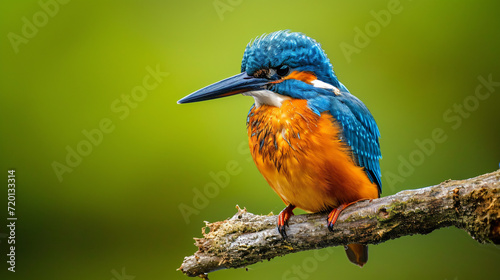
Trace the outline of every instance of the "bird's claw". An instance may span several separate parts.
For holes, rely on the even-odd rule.
[[[278,225],[278,227],[277,227],[279,232],[283,239],[286,239],[287,237],[286,231],[286,227],[289,225],[287,224],[283,225]]]
[[[283,209],[278,216],[278,220],[277,227],[278,231],[284,240],[285,239],[287,238],[286,230],[286,227],[288,227],[288,221],[293,214],[293,209],[296,207],[292,205],[289,205]]]
[[[337,208],[333,209],[329,214],[327,220],[327,226],[329,230],[329,231],[333,232],[333,227],[335,224],[340,214],[347,206],[348,205],[342,204]]]
[[[339,216],[336,213],[338,212],[337,209],[333,209],[328,216],[327,221],[327,226],[329,231],[333,232],[333,227],[336,221],[336,218],[332,218],[335,216]]]
[[[356,203],[356,202],[365,200],[367,199],[360,199],[346,204],[342,204],[336,208],[331,211],[328,216],[327,221],[327,226],[330,231],[333,231],[333,227],[337,220],[341,212],[346,208],[351,205]]]

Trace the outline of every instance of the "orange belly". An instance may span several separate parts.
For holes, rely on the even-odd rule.
[[[313,113],[307,106],[307,101],[299,99],[285,100],[280,108],[266,105],[252,109],[249,115],[248,128],[249,144],[252,156],[257,167],[270,185],[286,204],[290,204],[309,212],[318,212],[332,209],[343,203],[347,203],[362,199],[370,199],[379,197],[377,186],[369,180],[362,167],[357,166],[353,160],[349,147],[338,139],[340,129],[338,125],[330,114],[325,112],[319,116]]]

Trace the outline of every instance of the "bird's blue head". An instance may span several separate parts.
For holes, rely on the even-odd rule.
[[[311,38],[301,33],[285,31],[278,31],[267,35],[263,35],[248,44],[244,52],[241,68],[241,72],[245,72],[250,75],[254,75],[258,71],[264,69],[269,69],[275,72],[282,71],[284,75],[287,72],[283,69],[289,68],[289,72],[294,71],[304,71],[313,73],[319,80],[335,85],[338,83],[329,60],[319,44]],[[275,78],[283,77],[279,75]]]
[[[181,99],[177,103],[189,103],[228,96],[240,93],[255,98],[256,106],[264,104],[280,107],[282,101],[290,98],[309,99],[321,95],[337,95],[347,90],[337,79],[328,58],[318,42],[301,33],[285,31],[278,31],[267,35],[263,35],[248,44],[244,53],[241,68],[241,73],[208,86],[193,93]]]

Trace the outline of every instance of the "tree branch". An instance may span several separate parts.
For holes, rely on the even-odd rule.
[[[277,216],[271,215],[265,216],[255,215],[239,208],[237,213],[228,220],[205,224],[211,230],[205,234],[206,226],[201,230],[205,238],[195,238],[195,244],[199,249],[194,255],[186,257],[179,269],[186,275],[207,278],[207,273],[221,269],[244,267],[263,260],[301,251],[343,245],[352,243],[375,244],[407,235],[420,234],[427,234],[438,228],[453,226],[465,230],[478,242],[500,244],[500,170],[492,173],[482,175],[471,179],[454,181],[448,180],[438,185],[414,190],[408,190],[383,198],[359,202],[349,207],[342,212],[332,232],[328,231],[326,224],[327,214],[311,214],[294,216],[289,220],[288,238],[284,241],[276,229]]]

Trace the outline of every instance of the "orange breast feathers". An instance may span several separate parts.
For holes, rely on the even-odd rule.
[[[270,185],[286,204],[290,204],[309,212],[318,212],[332,209],[342,204],[364,199],[378,198],[378,191],[376,186],[369,180],[362,167],[357,166],[353,160],[351,151],[348,146],[339,140],[340,127],[331,115],[325,112],[319,116],[311,111],[307,106],[307,100],[291,99],[283,102],[280,108],[267,105],[263,105],[250,111],[248,125],[249,144],[252,156],[257,167]]]

